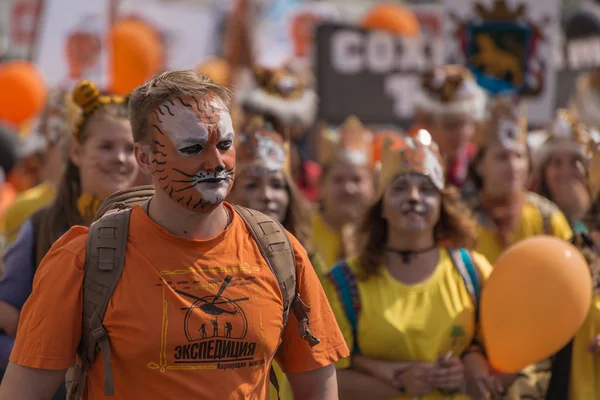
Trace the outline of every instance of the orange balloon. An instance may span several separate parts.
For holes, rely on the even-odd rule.
[[[382,3],[374,6],[362,17],[360,26],[367,29],[380,30],[387,31],[394,34],[403,36],[412,37],[420,35],[420,24],[416,16],[413,11],[406,7],[398,4],[390,3]]]
[[[210,57],[197,66],[195,70],[198,73],[202,73],[208,75],[216,83],[222,85],[228,84],[230,80],[231,69],[228,62],[223,59],[215,57]]]
[[[32,64],[26,61],[11,61],[0,65],[0,119],[17,126],[38,114],[42,111],[46,101],[47,93],[47,89],[45,80],[41,72]]]
[[[481,300],[481,322],[488,357],[492,367],[500,371],[510,373],[518,372],[527,366],[545,359],[554,354],[571,340],[583,323],[590,306],[592,294],[592,284],[588,266],[582,254],[571,244],[555,237],[547,236],[537,236],[520,241],[506,250],[496,262],[492,273],[484,287]]]
[[[163,46],[157,33],[154,29],[142,21],[133,19],[127,19],[116,22],[109,32],[109,43],[111,43],[111,91],[116,94],[125,95],[161,70],[163,57]]]

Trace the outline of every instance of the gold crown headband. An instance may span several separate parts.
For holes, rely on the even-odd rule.
[[[73,136],[76,140],[78,138],[84,125],[95,111],[104,106],[111,104],[126,104],[128,101],[128,96],[102,96],[94,83],[88,80],[83,80],[77,84],[72,93],[72,101],[81,109],[81,113],[75,124],[73,132]]]
[[[444,164],[437,145],[432,139],[428,131],[421,129],[414,138],[406,136],[400,141],[386,138],[383,146],[380,179],[380,190],[384,190],[394,177],[409,173],[416,173],[428,176],[436,187],[441,191],[445,186]]]

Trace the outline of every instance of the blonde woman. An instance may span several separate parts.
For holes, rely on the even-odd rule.
[[[67,166],[57,190],[56,198],[51,205],[35,214],[31,219],[24,223],[14,244],[9,248],[4,257],[5,272],[0,281],[0,366],[5,369],[14,342],[21,309],[31,293],[34,274],[38,265],[53,244],[57,240],[71,227],[77,225],[89,225],[101,201],[113,192],[129,187],[137,172],[133,150],[133,139],[128,119],[128,111],[126,99],[121,97],[101,96],[92,82],[82,80],[73,91],[74,100],[83,110],[73,132],[73,138],[67,161]]]
[[[372,160],[373,154],[373,135],[371,131],[365,128],[357,117],[349,117],[337,131],[326,127],[320,131],[320,141],[317,153],[322,169],[319,185],[320,208],[312,216],[312,235],[314,248],[322,256],[328,270],[340,260],[355,254],[354,239],[354,229],[361,216],[373,199],[375,192],[374,172]]]

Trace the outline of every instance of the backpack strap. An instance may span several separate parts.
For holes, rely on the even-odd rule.
[[[352,350],[353,354],[360,354],[357,337],[358,316],[361,310],[361,302],[355,276],[346,261],[341,261],[331,270],[328,275],[334,286],[337,292],[352,330],[354,345]]]
[[[94,217],[94,221],[99,219],[108,212],[115,209],[121,210],[134,207],[132,205],[142,205],[155,195],[155,189],[153,185],[146,185],[144,186],[140,186],[123,189],[112,194],[103,201]]]
[[[293,312],[298,322],[298,334],[308,342],[311,347],[316,346],[321,340],[314,336],[308,327],[310,322],[308,315],[311,309],[303,303],[297,290],[296,267],[296,259],[290,239],[281,223],[257,211],[234,205],[234,209],[242,219],[258,246],[269,267],[276,278],[283,297],[283,328],[281,334],[283,336],[290,312]],[[270,380],[277,392],[279,399],[279,383],[272,365],[270,371]]]
[[[82,337],[77,351],[81,364],[72,366],[67,373],[67,399],[80,400],[83,394],[86,376],[89,367],[95,360],[98,349],[102,352],[104,375],[104,396],[114,396],[114,386],[109,337],[108,333],[102,323],[111,297],[121,276],[124,265],[131,209],[111,211],[91,225],[88,236],[83,287],[83,300]]]
[[[481,288],[481,279],[479,271],[473,260],[469,250],[460,248],[462,249],[447,249],[453,264],[461,276],[469,294],[475,310],[476,320],[477,322],[479,318],[479,304]]]

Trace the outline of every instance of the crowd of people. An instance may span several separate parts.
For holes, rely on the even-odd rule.
[[[573,101],[568,108],[556,110],[554,117],[539,133],[544,139],[532,147],[524,100],[514,97],[489,97],[465,66],[444,64],[422,74],[418,93],[414,93],[414,124],[408,131],[372,128],[352,114],[339,127],[315,121],[316,96],[304,72],[288,68],[253,68],[252,84],[234,92],[211,76],[190,70],[162,72],[122,97],[103,92],[91,80],[80,81],[71,91],[50,96],[39,126],[46,144],[35,152],[24,152],[13,131],[0,129],[0,229],[3,255],[0,282],[0,365],[3,369],[0,400],[77,399],[243,399],[543,399],[600,400],[600,137],[585,101]],[[498,258],[513,244],[536,235],[549,235],[574,244],[587,259],[594,287],[588,317],[571,341],[554,355],[513,374],[499,372],[489,362],[479,316],[481,294]],[[590,72],[582,82],[599,80],[600,72]]]

